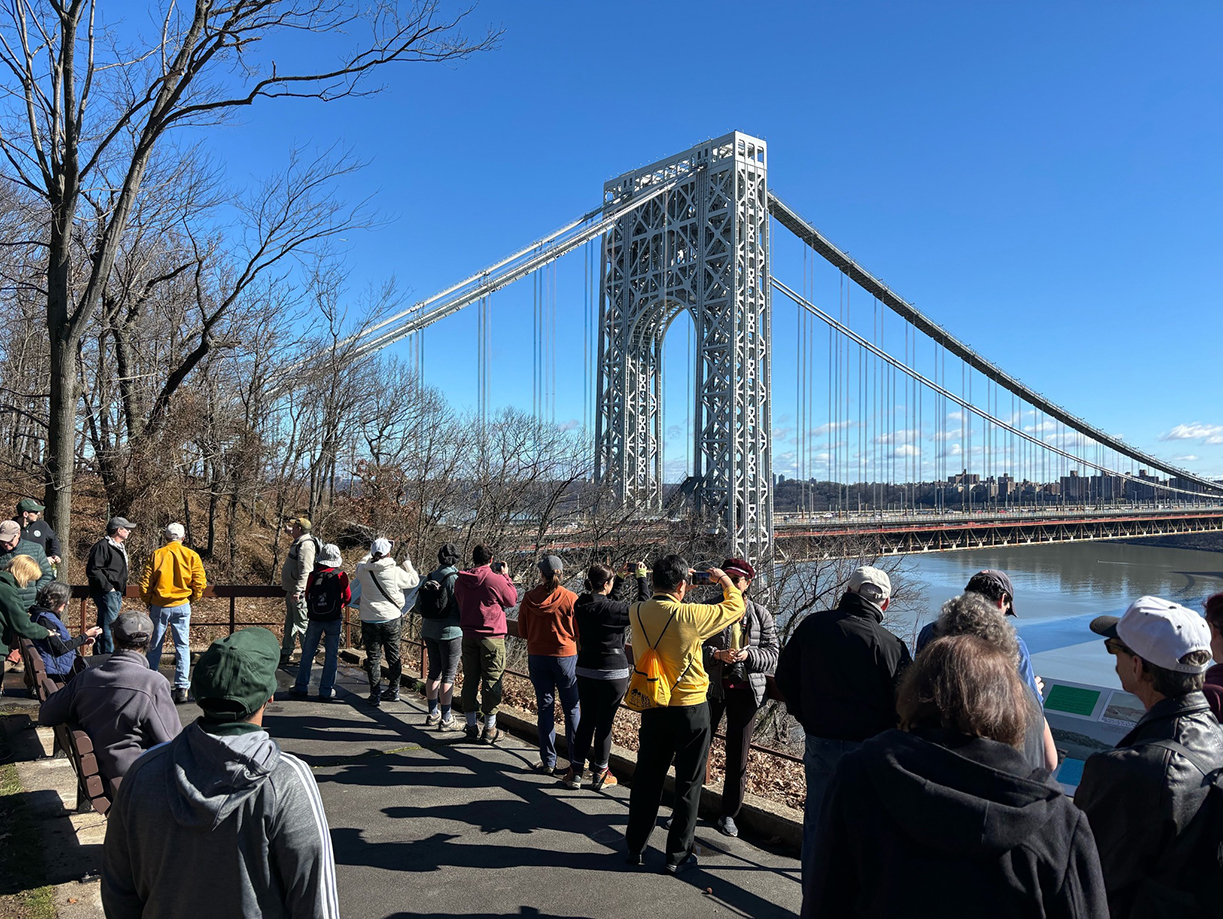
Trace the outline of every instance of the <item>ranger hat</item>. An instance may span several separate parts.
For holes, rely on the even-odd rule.
[[[191,689],[207,720],[221,722],[245,720],[271,699],[277,687],[276,672],[280,658],[280,642],[269,630],[259,627],[249,627],[213,642],[199,658],[192,674]]]
[[[18,513],[41,513],[45,510],[45,506],[32,498],[25,498],[18,503],[16,509]]]
[[[1210,630],[1204,619],[1197,613],[1181,605],[1156,597],[1144,596],[1133,602],[1122,617],[1110,616],[1099,616],[1090,623],[1091,630],[1105,637],[1118,639],[1143,660],[1169,671],[1195,674],[1202,673],[1207,669],[1209,658],[1200,665],[1182,663],[1182,658],[1195,651],[1210,652]]]

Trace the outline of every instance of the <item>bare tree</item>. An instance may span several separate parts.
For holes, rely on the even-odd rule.
[[[330,101],[378,90],[369,80],[384,66],[395,62],[454,60],[494,45],[496,33],[471,41],[458,30],[466,12],[446,17],[440,0],[366,6],[353,0],[199,0],[185,4],[165,2],[151,24],[157,28],[150,41],[120,32],[122,26],[100,19],[99,0],[12,0],[0,15],[0,67],[8,74],[8,110],[0,114],[0,150],[8,164],[7,177],[33,195],[46,210],[46,233],[41,250],[50,356],[49,431],[45,468],[48,516],[65,541],[69,539],[79,393],[76,362],[82,337],[101,304],[153,156],[180,129],[215,124],[234,110],[265,99],[300,98]],[[265,50],[276,36],[291,33],[330,46],[334,64],[300,70],[279,66]],[[328,55],[313,48],[299,59],[318,62]]]

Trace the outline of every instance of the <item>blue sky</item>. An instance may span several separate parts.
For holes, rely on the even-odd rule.
[[[1218,264],[1223,246],[1223,69],[1218,66],[1223,7],[1216,3],[981,3],[977,2],[591,3],[483,0],[470,19],[506,28],[500,49],[453,66],[411,65],[384,72],[382,95],[335,104],[279,103],[255,107],[239,123],[209,131],[209,142],[235,185],[250,182],[283,161],[289,145],[349,144],[371,164],[342,188],[353,199],[372,194],[391,223],[348,240],[353,291],[394,275],[414,299],[427,296],[596,206],[605,179],[734,129],[756,134],[769,142],[769,186],[891,287],[1015,376],[1097,426],[1200,473],[1223,476],[1223,410],[1214,352],[1223,338]],[[493,298],[493,402],[531,408],[530,282]],[[557,421],[583,418],[584,264],[572,256],[557,268]],[[469,309],[425,332],[426,376],[460,406],[474,402],[476,320]],[[775,298],[775,325],[788,331],[774,362],[774,423],[781,439],[794,428],[793,307]],[[683,427],[684,323],[668,339],[668,423]],[[804,281],[801,255],[777,247],[773,272],[796,289]],[[838,296],[830,284],[812,291],[827,304]],[[684,436],[675,435],[668,458],[682,457]]]

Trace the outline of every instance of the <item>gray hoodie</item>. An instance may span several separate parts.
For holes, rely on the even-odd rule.
[[[128,771],[110,813],[103,853],[101,892],[107,919],[170,917],[181,919],[227,916],[338,919],[339,912],[331,838],[319,792],[310,770],[301,760],[282,751],[266,732],[251,726],[249,732],[223,736],[206,733],[196,721],[172,741],[148,751]]]

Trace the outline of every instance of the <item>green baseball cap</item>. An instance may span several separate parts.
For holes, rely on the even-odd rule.
[[[45,506],[32,498],[25,498],[18,503],[16,508],[18,513],[41,513],[45,510]]]
[[[191,682],[193,694],[207,721],[227,722],[244,720],[269,701],[277,688],[276,673],[280,658],[280,642],[269,630],[252,626],[217,640],[200,656],[195,666]]]

